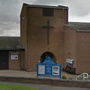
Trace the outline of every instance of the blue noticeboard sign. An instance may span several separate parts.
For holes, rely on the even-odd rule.
[[[42,76],[53,77],[57,77],[61,78],[61,74],[62,68],[61,64],[55,64],[50,57],[47,57],[43,63],[37,64],[37,76]],[[50,64],[50,62],[51,62],[51,63]]]

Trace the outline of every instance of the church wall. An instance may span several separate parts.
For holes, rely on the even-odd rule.
[[[25,9],[24,9],[22,14],[20,18],[20,21],[21,25],[20,23],[21,32],[20,30],[21,34],[21,39],[20,37],[21,43],[24,45],[22,46],[26,46],[27,42],[27,16],[26,18],[27,14],[27,10]]]
[[[26,70],[25,67],[25,50],[21,50],[20,53],[20,66],[21,70]]]
[[[20,36],[21,40],[20,38],[21,42],[21,43],[25,49],[24,54],[23,55],[25,60],[24,63],[25,65],[21,68],[26,69],[27,67],[27,62],[28,64],[27,60],[28,62],[27,57],[27,37],[28,23],[28,9],[26,5],[25,5],[22,10],[20,17],[20,24],[21,34],[21,38]],[[22,58],[23,60],[23,57]]]
[[[22,52],[22,55],[21,60],[23,60],[23,62],[21,62],[21,68],[26,70],[29,71],[35,71],[36,69],[36,64],[40,62],[41,56],[41,55],[46,52],[50,52],[55,56],[57,64],[62,64],[65,68],[66,63],[66,59],[72,59],[74,60],[74,64],[73,68],[76,68],[76,73],[80,73],[84,71],[89,73],[90,71],[88,68],[90,68],[89,66],[90,59],[89,61],[90,55],[89,56],[90,50],[89,51],[90,44],[90,37],[89,33],[81,32],[75,32],[77,31],[72,28],[64,25],[68,24],[68,9],[54,9],[54,16],[42,16],[42,8],[40,7],[34,7],[24,6],[21,15],[21,40],[22,44],[25,49],[25,52]],[[47,36],[47,29],[43,28],[43,26],[46,26],[48,21],[50,22],[50,26],[53,26],[53,28],[49,30],[49,44],[46,42],[48,41]],[[14,68],[16,67],[12,66],[13,62],[10,61],[10,68]],[[18,66],[20,62],[17,62]]]
[[[89,66],[90,58],[90,49],[89,51],[90,43],[90,33],[81,32],[77,32],[73,29],[71,28],[67,28],[66,26],[65,32],[64,36],[65,34],[65,50],[64,48],[65,52],[65,60],[68,59],[74,59],[75,60],[74,63],[74,68],[76,68],[76,73],[79,74],[84,72],[89,73],[90,73],[90,69],[89,71],[90,65]]]
[[[54,54],[55,55],[57,60],[56,60],[58,64],[63,64],[64,58],[64,40],[63,42],[64,38],[64,24],[68,22],[67,19],[68,21],[67,17],[68,15],[67,10],[57,10],[59,9],[55,10],[54,8],[55,12],[55,16],[53,17],[54,16],[49,17],[49,16],[44,17],[46,16],[42,16],[42,8],[30,8],[28,12],[29,13],[28,16],[28,21],[29,19],[28,25],[27,40],[28,42],[27,49],[26,53],[27,51],[27,61],[28,59],[27,65],[27,69],[28,71],[32,71],[35,70],[36,64],[40,62],[40,58],[42,54],[48,51]],[[50,35],[49,46],[47,43],[47,30],[42,28],[42,27],[47,25],[47,21],[49,20],[50,21],[50,25],[54,27],[54,28],[50,30]]]
[[[21,66],[20,63],[21,62],[20,53],[19,51],[9,51],[9,70],[20,70],[21,67],[19,66]]]
[[[90,73],[90,33],[81,32],[77,32],[77,58],[78,62],[77,66],[78,64],[77,73],[84,73],[82,72]]]
[[[65,57],[64,55],[65,60],[64,58],[65,62],[65,66],[64,67],[66,66],[66,60],[69,59],[73,59],[74,61],[73,68],[75,68],[76,70],[77,66],[77,61],[76,48],[77,41],[76,40],[77,34],[76,36],[76,31],[74,29],[67,27],[65,28],[64,41],[64,49],[65,53],[64,51],[65,55],[64,53]]]

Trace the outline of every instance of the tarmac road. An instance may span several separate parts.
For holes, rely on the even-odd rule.
[[[58,87],[49,85],[45,85],[35,84],[28,84],[18,83],[4,82],[0,81],[0,84],[10,85],[19,86],[25,86],[34,88],[38,88],[40,90],[90,90],[90,88],[85,88],[71,87]]]

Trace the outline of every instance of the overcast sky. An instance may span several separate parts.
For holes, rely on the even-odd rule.
[[[19,20],[20,22],[20,16],[19,18],[21,9],[23,3],[33,4],[50,5],[64,5],[69,7],[69,21],[78,22],[90,22],[90,0],[0,0],[0,36],[19,36],[20,34],[20,25]]]

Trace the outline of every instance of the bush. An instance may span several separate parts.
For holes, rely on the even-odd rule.
[[[65,74],[64,76],[63,74],[62,79],[68,79],[68,78]]]

